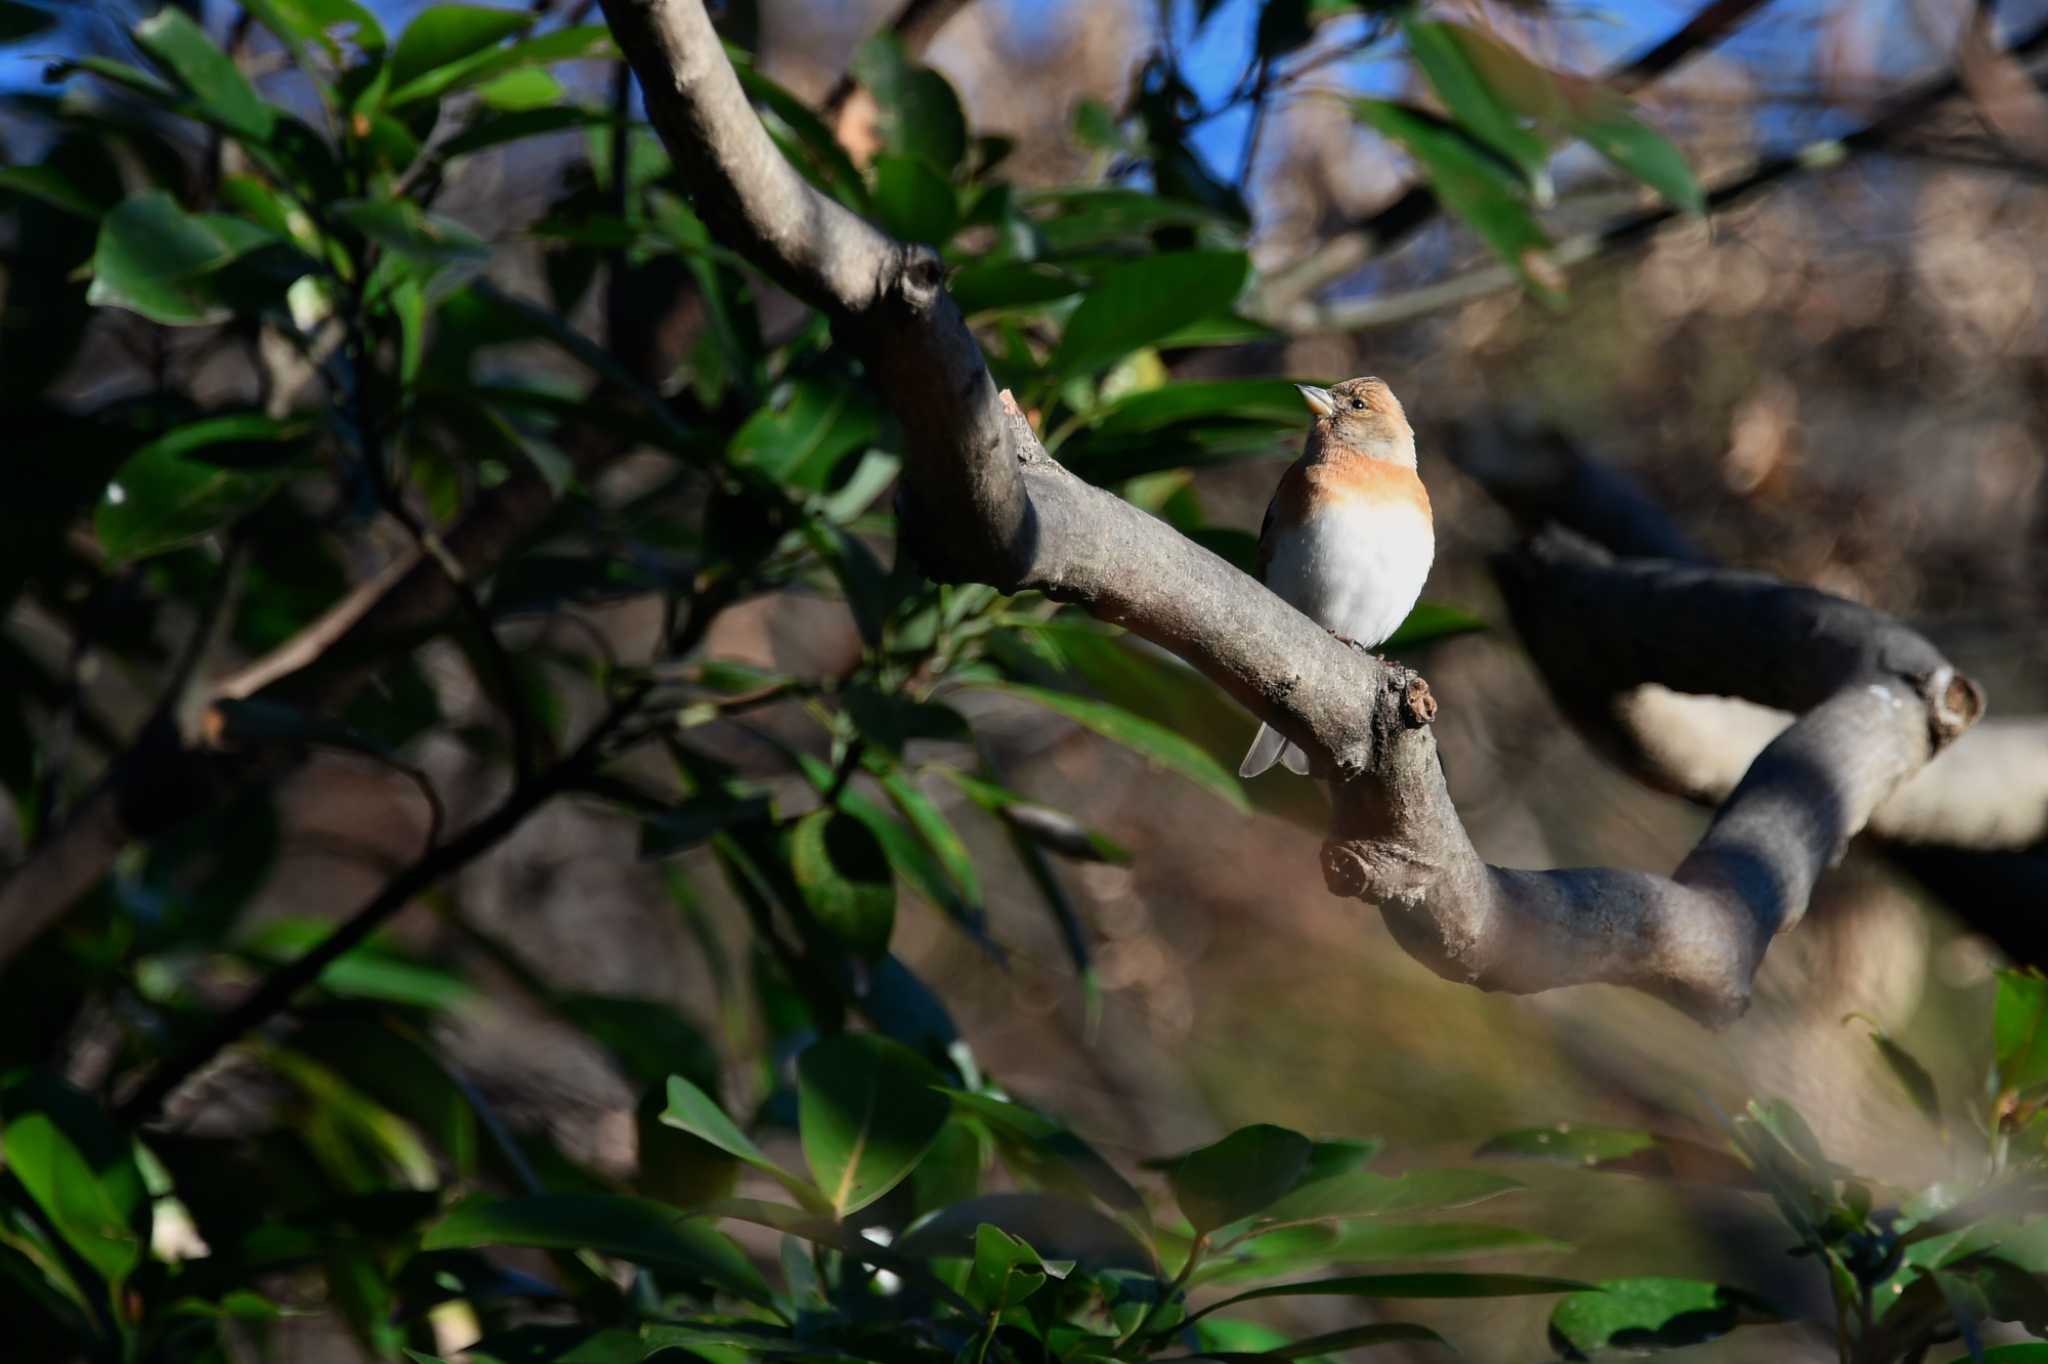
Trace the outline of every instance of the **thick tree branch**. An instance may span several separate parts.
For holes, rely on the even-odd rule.
[[[1600,656],[1549,606],[1561,584],[1515,596],[1517,625],[1557,702],[1590,741],[1643,782],[1710,807],[1726,799],[1762,750],[1792,724],[1792,714],[1731,696],[1691,694],[1655,683],[1633,686],[1602,668]],[[1709,561],[1650,499],[1625,476],[1581,454],[1559,431],[1501,412],[1483,421],[1447,424],[1442,446],[1455,464],[1532,533],[1552,523],[1587,537],[1611,553],[1707,565]],[[2020,852],[2048,844],[2048,716],[1993,718],[1962,736],[1872,813],[1868,832],[1891,843],[1961,851]]]
[[[1673,878],[1605,869],[1541,872],[1489,868],[1472,847],[1445,788],[1429,723],[1436,705],[1415,674],[1349,650],[1249,577],[1123,500],[1070,474],[1045,452],[1015,404],[1001,402],[930,255],[900,246],[810,189],[778,156],[739,90],[698,0],[604,0],[617,37],[646,89],[658,127],[714,232],[827,314],[873,375],[907,430],[911,529],[934,572],[1041,591],[1123,625],[1182,656],[1309,753],[1335,791],[1336,821],[1324,861],[1331,889],[1379,904],[1403,946],[1442,974],[1490,989],[1529,991],[1594,980],[1635,986],[1713,1023],[1739,1014],[1771,936],[1798,921],[1815,879],[1894,787],[1978,718],[1982,695],[1925,641],[1873,611],[1764,578],[1659,562],[1613,562],[1583,544],[1553,536],[1532,544],[1520,583],[1567,581],[1559,600],[1616,679],[1743,696],[1803,715],[1759,757]]]

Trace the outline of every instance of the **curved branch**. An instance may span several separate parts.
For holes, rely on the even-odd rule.
[[[1584,544],[1552,534],[1523,552],[1530,571],[1503,573],[1508,585],[1544,583],[1613,677],[1740,696],[1804,713],[1750,768],[1699,845],[1671,878],[1606,869],[1536,872],[1488,867],[1473,848],[1446,790],[1430,726],[1436,706],[1419,676],[1347,648],[1252,579],[1127,502],[1069,473],[1045,452],[1014,403],[1000,399],[930,253],[900,246],[810,188],[777,156],[724,61],[699,0],[603,0],[618,40],[650,95],[655,122],[715,233],[826,313],[867,366],[908,432],[909,527],[935,571],[1072,601],[1177,653],[1304,749],[1333,788],[1337,816],[1324,861],[1331,890],[1378,903],[1403,947],[1442,974],[1486,988],[1527,992],[1593,980],[1632,985],[1713,1023],[1741,1013],[1770,937],[1798,921],[1816,877],[1897,785],[1979,717],[1982,694],[1921,637],[1863,607],[1760,577],[1660,562],[1613,562]]]
[[[1587,739],[1619,765],[1653,787],[1711,807],[1727,799],[1760,753],[1794,721],[1785,707],[1618,677],[1603,666],[1603,656],[1556,608],[1565,583],[1550,582],[1509,597],[1513,618],[1557,703]],[[1531,533],[1553,523],[1585,536],[1611,553],[1707,565],[1709,561],[1655,503],[1621,473],[1583,455],[1558,431],[1504,413],[1483,421],[1446,423],[1443,447],[1453,462]],[[1872,813],[1868,832],[1895,844],[1983,852],[2026,851],[2048,843],[2048,717],[2031,715],[1990,720],[1962,736]]]

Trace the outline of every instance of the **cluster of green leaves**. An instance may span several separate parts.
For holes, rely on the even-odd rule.
[[[1730,1147],[1723,1151],[1637,1130],[1573,1124],[1507,1133],[1482,1147],[1479,1154],[1557,1160],[1585,1169],[1706,1179],[1751,1190],[1769,1201],[1797,1239],[1792,1253],[1817,1259],[1827,1273],[1841,1358],[1854,1364],[1923,1360],[1938,1346],[1959,1341],[1967,1350],[1954,1363],[2048,1359],[2048,1344],[1984,1345],[1981,1333],[1987,1322],[2016,1323],[2037,1339],[2048,1340],[2048,1106],[2048,977],[2009,970],[1996,977],[1991,1061],[1982,1079],[1944,1090],[1906,1047],[1870,1024],[1877,1053],[1920,1118],[1948,1144],[1954,1173],[1921,1190],[1886,1190],[1828,1157],[1803,1116],[1783,1100],[1756,1101],[1725,1123]],[[1778,1320],[1765,1303],[1726,1285],[1660,1278],[1605,1284],[1603,1299],[1567,1299],[1552,1318],[1553,1343],[1574,1356],[1610,1346],[1650,1348],[1695,1344],[1747,1323]]]
[[[1705,195],[1679,149],[1635,113],[1626,95],[1597,80],[1548,68],[1476,24],[1426,17],[1424,5],[1383,0],[1265,0],[1260,10],[1253,63],[1239,87],[1239,97],[1255,97],[1326,61],[1331,50],[1353,48],[1363,55],[1393,52],[1413,64],[1433,101],[1428,106],[1396,99],[1364,98],[1351,101],[1352,116],[1410,156],[1445,209],[1469,226],[1519,277],[1535,297],[1554,304],[1563,300],[1566,281],[1538,212],[1553,204],[1552,162],[1561,150],[1582,143],[1625,175],[1689,214],[1704,212]],[[1159,84],[1183,103],[1192,97],[1168,75]],[[1206,22],[1218,7],[1202,2],[1196,8],[1198,22]],[[1148,108],[1148,127],[1174,121]]]
[[[617,68],[608,31],[507,6],[431,4],[394,32],[357,0],[255,0],[231,50],[184,8],[167,5],[137,27],[133,61],[84,53],[51,66],[60,90],[5,95],[31,157],[0,166],[7,313],[0,376],[19,475],[0,515],[0,600],[31,605],[119,675],[175,697],[187,674],[156,624],[207,619],[246,657],[301,638],[347,592],[364,544],[396,524],[437,563],[464,517],[512,484],[541,485],[557,508],[539,534],[462,583],[466,605],[214,711],[225,744],[349,749],[423,779],[399,754],[438,734],[635,818],[726,998],[762,1019],[758,1079],[801,1109],[814,1173],[829,1159],[814,1111],[839,1077],[783,1086],[776,1058],[827,1056],[853,1016],[956,1085],[959,1041],[942,1001],[889,951],[906,891],[998,956],[984,881],[959,821],[985,821],[1019,859],[1085,982],[1089,937],[1062,888],[1057,861],[1125,861],[1112,839],[1004,784],[954,699],[973,690],[1040,706],[1245,809],[1231,765],[1250,724],[1184,667],[1055,603],[924,581],[906,556],[885,565],[900,431],[819,318],[769,337],[753,277],[705,232],[659,142],[627,105],[585,92],[593,61]],[[0,1181],[0,1312],[29,1356],[217,1360],[224,1338],[324,1303],[379,1357],[426,1344],[424,1321],[444,1304],[571,1303],[598,1322],[629,1310],[591,1257],[634,1237],[684,1283],[767,1308],[757,1273],[708,1226],[619,1201],[633,1195],[689,1206],[730,1176],[728,1153],[659,1120],[674,1072],[715,1094],[718,1048],[670,1003],[563,991],[438,900],[455,933],[562,1023],[585,1033],[642,1092],[642,1172],[630,1192],[595,1177],[537,1135],[509,1133],[433,1041],[434,1020],[472,995],[454,964],[371,939],[327,966],[286,1034],[238,1050],[281,1091],[294,1121],[261,1137],[136,1136],[110,1114],[112,1096],[208,1029],[221,995],[312,950],[327,924],[241,914],[276,865],[280,818],[260,786],[213,809],[150,813],[155,834],[0,978],[7,1173]],[[885,37],[862,48],[855,70],[882,108],[882,151],[858,167],[814,114],[734,49],[736,68],[775,138],[817,185],[896,232],[937,243],[1004,379],[1038,409],[1067,461],[1244,564],[1252,537],[1207,521],[1188,470],[1283,451],[1302,415],[1286,381],[1172,382],[1162,355],[1263,333],[1234,313],[1248,270],[1242,204],[1110,185],[1024,191],[1003,178],[1004,141],[971,136],[952,88]],[[0,781],[32,842],[135,740],[84,677],[9,632],[0,642],[14,687],[0,714]],[[852,662],[813,676],[772,672],[698,649],[720,610],[775,592],[843,599],[860,639]],[[488,1184],[590,1202],[550,1205],[560,1283],[527,1280],[459,1246],[459,1217],[428,1234],[452,1192]],[[510,642],[500,627],[631,597],[662,599],[669,627],[650,663]],[[534,222],[467,225],[442,210],[443,191],[486,155],[546,155],[567,167]],[[905,1100],[945,1130],[918,1170],[958,1194],[964,1133],[1011,1120],[1002,1142],[1066,1161],[1067,1141],[1006,1107],[959,1117],[978,1095]],[[783,802],[716,756],[704,733],[772,705],[813,731],[758,730],[812,794]],[[434,633],[462,650],[502,724],[445,714],[414,653]],[[899,1181],[866,1148],[797,1205],[834,1223]],[[622,502],[593,496],[579,461],[592,446],[659,451],[667,466]],[[692,299],[703,321],[674,367],[650,370],[633,344]],[[721,879],[754,928],[739,961],[700,908],[697,876]],[[611,701],[613,740],[579,757],[566,726],[573,692]],[[92,340],[135,363],[110,386],[59,387]],[[980,1304],[1022,1305],[1037,1258],[1023,1248],[995,1286],[953,1288]],[[541,260],[545,299],[514,298],[487,276],[514,249]],[[379,685],[335,714],[305,707],[328,677],[372,667]],[[46,38],[48,10],[3,3],[0,41]],[[67,1040],[92,1033],[100,1092],[71,1089]],[[664,785],[615,760],[652,743],[672,762]],[[1409,640],[1471,628],[1461,613],[1431,607]],[[563,321],[595,302],[610,325],[602,344]],[[319,1293],[277,1293],[279,1278],[312,1273]]]

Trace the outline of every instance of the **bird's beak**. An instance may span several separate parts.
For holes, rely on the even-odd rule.
[[[1336,402],[1330,393],[1324,388],[1307,385],[1297,385],[1297,390],[1301,393],[1308,408],[1318,417],[1328,416],[1336,410]]]

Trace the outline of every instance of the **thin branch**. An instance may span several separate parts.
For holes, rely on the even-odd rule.
[[[328,966],[357,946],[422,893],[488,851],[520,825],[529,814],[581,776],[610,733],[631,714],[640,693],[631,691],[618,698],[569,756],[514,788],[496,808],[446,842],[439,843],[404,869],[316,946],[276,970],[183,1050],[157,1065],[117,1109],[117,1117],[132,1126],[152,1119],[168,1095],[235,1041],[289,1007],[300,992],[315,983]]]
[[[1868,609],[1762,578],[1660,563],[1618,563],[1553,536],[1526,551],[1541,572],[1504,573],[1504,586],[1563,580],[1554,609],[1569,612],[1618,678],[1742,696],[1803,715],[1758,758],[1694,852],[1670,878],[1604,869],[1534,872],[1489,867],[1476,855],[1446,791],[1430,727],[1436,704],[1418,675],[1348,649],[1237,569],[1116,496],[1070,474],[1046,453],[1021,411],[994,387],[930,253],[899,246],[808,187],[780,157],[740,92],[699,0],[604,0],[616,37],[652,100],[654,121],[714,233],[826,313],[906,428],[907,544],[935,576],[964,577],[1080,604],[1185,658],[1305,751],[1332,786],[1336,816],[1324,863],[1330,889],[1378,904],[1402,946],[1443,975],[1487,988],[1526,992],[1593,980],[1635,986],[1712,1023],[1740,1014],[1770,938],[1799,919],[1815,878],[1894,787],[1979,718],[1982,694],[1923,639]]]

